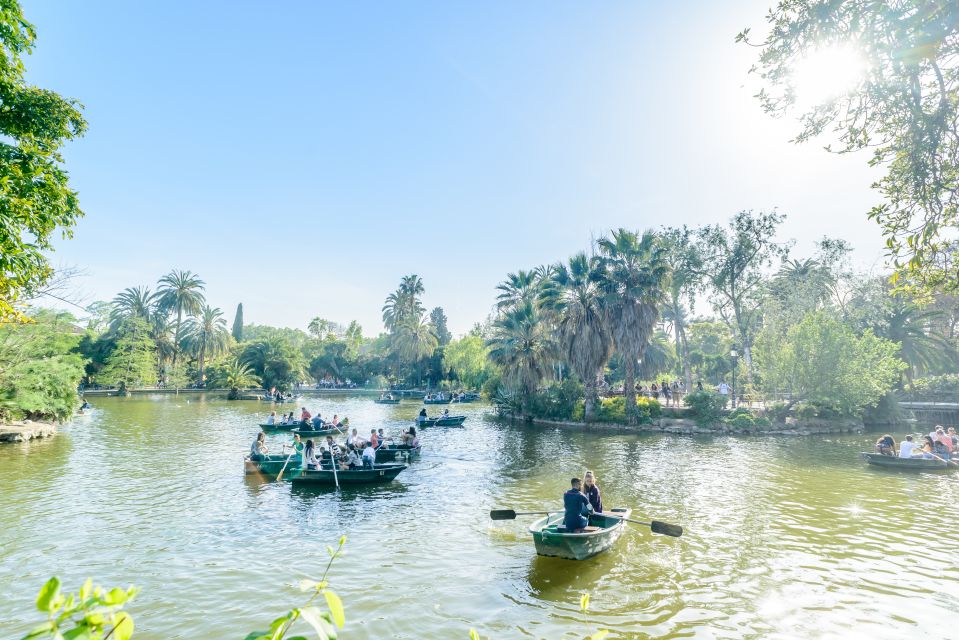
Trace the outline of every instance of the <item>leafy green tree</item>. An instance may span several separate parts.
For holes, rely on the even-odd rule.
[[[435,307],[430,314],[430,324],[433,334],[437,337],[438,345],[443,346],[447,345],[451,341],[452,337],[447,325],[447,318],[442,307]]]
[[[243,304],[239,303],[237,307],[231,333],[235,341],[239,343],[243,341]]]
[[[524,415],[529,415],[530,400],[540,383],[549,373],[552,365],[559,355],[559,349],[546,322],[544,322],[536,306],[531,301],[525,301],[505,312],[494,321],[492,328],[492,335],[488,342],[490,360],[503,369],[503,378],[507,385],[518,391],[520,396],[520,407]]]
[[[513,308],[525,302],[535,302],[539,293],[543,272],[541,268],[529,271],[519,270],[518,272],[507,274],[507,279],[496,287],[499,292],[497,296],[497,308],[502,309]]]
[[[868,150],[870,165],[884,168],[885,174],[875,185],[884,200],[868,213],[881,226],[900,276],[925,287],[959,287],[956,271],[956,244],[951,240],[959,223],[959,189],[955,188],[959,164],[959,28],[954,1],[930,0],[900,2],[790,0],[780,2],[767,14],[768,34],[761,42],[752,43],[748,29],[737,35],[737,40],[760,46],[758,64],[751,70],[761,76],[764,85],[758,96],[765,111],[777,117],[796,109],[801,127],[796,143],[827,135],[836,140],[826,148],[839,153]],[[861,62],[861,76],[818,103],[801,105],[794,71],[807,60],[830,55],[843,48]]]
[[[563,357],[582,382],[584,387],[584,420],[588,422],[594,420],[594,412],[598,399],[597,381],[613,352],[613,337],[606,310],[606,301],[601,284],[603,277],[603,263],[597,258],[588,258],[584,252],[571,257],[568,264],[558,264],[552,269],[552,274],[544,283],[538,302],[551,316],[557,329],[559,344],[562,350]]]
[[[751,352],[756,332],[760,326],[766,281],[764,270],[776,260],[787,257],[788,247],[775,242],[776,230],[785,217],[775,212],[754,214],[747,210],[736,215],[728,225],[709,225],[697,230],[698,272],[708,284],[714,309],[719,317],[728,325],[741,349],[746,366],[747,386],[751,386],[753,371]]]
[[[396,352],[401,361],[411,365],[421,359],[430,357],[438,345],[437,337],[432,331],[431,325],[422,318],[409,315],[397,329],[394,344]]]
[[[308,328],[310,335],[316,338],[322,339],[330,335],[338,335],[344,332],[341,326],[335,322],[315,316],[309,323]]]
[[[665,229],[661,234],[664,256],[670,274],[669,285],[666,289],[666,303],[663,309],[663,320],[672,327],[678,357],[687,388],[692,388],[692,373],[689,358],[689,349],[687,333],[688,315],[687,309],[691,310],[695,299],[694,295],[700,286],[701,274],[697,270],[699,256],[693,247],[692,233],[687,227],[680,229]]]
[[[181,330],[184,312],[190,317],[199,313],[205,301],[203,293],[205,283],[195,274],[190,271],[173,270],[159,280],[157,292],[157,306],[160,311],[166,313],[174,313],[176,317],[173,335],[175,349],[172,358],[173,365],[176,365],[178,355],[182,350],[182,344],[185,337]]]
[[[449,367],[455,374],[459,381],[466,389],[479,390],[494,373],[493,368],[488,358],[489,349],[482,338],[478,335],[470,334],[458,340],[454,340],[447,345],[444,350],[444,366]]]
[[[827,311],[818,311],[807,315],[800,323],[790,328],[784,340],[777,335],[763,334],[757,345],[757,359],[763,386],[768,393],[788,392],[795,400],[804,400],[821,409],[847,416],[857,416],[867,407],[874,405],[894,386],[905,365],[898,357],[899,348],[894,342],[878,337],[869,329],[859,337],[854,330]]]
[[[155,356],[156,346],[150,335],[150,327],[142,318],[131,318],[117,329],[118,338],[115,346],[98,375],[98,381],[104,384],[117,386],[122,392],[131,387],[140,387],[154,384],[157,377]]]
[[[84,359],[77,351],[81,337],[74,333],[74,318],[67,313],[41,310],[31,311],[28,323],[0,323],[0,418],[64,419],[73,413],[78,403],[76,388],[84,373]]]
[[[0,84],[3,108],[0,114],[0,321],[25,319],[15,307],[19,298],[47,282],[52,274],[46,252],[53,250],[51,241],[58,230],[69,238],[73,226],[82,214],[76,193],[70,188],[60,149],[65,142],[83,134],[87,127],[76,101],[66,99],[51,91],[32,86],[26,81],[23,55],[31,53],[36,36],[33,25],[27,22],[17,0],[5,0],[0,5]]]
[[[280,335],[245,344],[239,356],[240,363],[247,365],[262,382],[263,386],[268,389],[274,386],[282,390],[288,389],[300,378],[303,369],[302,354]]]
[[[198,359],[198,383],[202,385],[205,379],[205,365],[207,357],[214,358],[226,352],[229,346],[230,336],[226,328],[226,322],[220,309],[204,305],[197,317],[189,320],[186,326],[186,338],[188,346]]]
[[[604,268],[603,285],[614,341],[624,360],[624,389],[627,423],[636,424],[638,417],[635,392],[635,370],[637,362],[642,359],[649,344],[663,304],[669,275],[665,252],[657,236],[651,232],[639,234],[621,228],[598,242]]]

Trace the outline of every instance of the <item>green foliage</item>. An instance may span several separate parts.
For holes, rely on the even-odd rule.
[[[58,229],[65,236],[71,236],[71,229],[81,214],[76,193],[69,186],[60,150],[63,143],[84,133],[86,126],[76,101],[65,99],[51,91],[32,86],[27,82],[22,55],[32,51],[36,35],[33,25],[26,21],[17,0],[5,0],[0,6],[0,89],[3,107],[0,117],[0,254],[0,321],[23,320],[24,316],[13,307],[24,294],[35,290],[48,281],[52,273],[46,253],[52,250],[51,240]]]
[[[608,398],[603,398],[598,411],[597,420],[601,422],[624,424],[627,420],[626,409],[626,398],[622,396],[615,396]],[[638,396],[636,400],[637,409],[636,414],[638,424],[649,424],[662,413],[661,405],[657,400]]]
[[[36,600],[37,610],[47,615],[47,621],[33,628],[22,640],[35,640],[40,638],[98,640],[112,639],[127,640],[133,635],[134,623],[129,613],[123,611],[124,605],[135,597],[139,591],[136,587],[105,589],[100,586],[93,587],[92,580],[88,579],[76,594],[62,594],[60,579],[53,577],[41,588]]]
[[[745,413],[740,413],[727,417],[725,421],[730,427],[736,430],[748,430],[753,428],[757,425],[755,419],[747,412]]]
[[[864,408],[876,404],[882,396],[892,389],[905,365],[897,356],[899,349],[895,343],[878,337],[868,330],[859,336],[848,326],[827,312],[809,313],[803,320],[788,331],[785,338],[763,335],[757,348],[757,360],[764,373],[763,384],[769,392],[786,390],[813,406],[820,417],[859,416]]]
[[[137,318],[129,318],[117,330],[118,337],[115,346],[98,375],[98,380],[102,383],[123,389],[154,384],[157,378],[156,361],[156,344],[149,334],[149,327],[144,320]]]
[[[483,339],[476,335],[467,335],[460,339],[451,341],[444,349],[444,366],[453,371],[461,384],[465,389],[476,390],[481,389],[490,377],[495,375],[495,366],[488,360],[488,348]]]
[[[238,359],[240,363],[247,365],[256,377],[260,379],[265,389],[275,387],[282,390],[289,389],[301,376],[303,365],[303,355],[282,337],[274,337],[260,340],[243,345]]]
[[[697,423],[704,426],[708,426],[717,423],[723,415],[725,411],[726,398],[719,394],[708,390],[688,392],[683,399],[684,404],[689,407],[691,416]]]
[[[959,284],[956,274],[957,245],[954,240],[959,220],[959,189],[955,188],[959,166],[959,137],[955,128],[959,110],[959,48],[955,2],[924,0],[917,2],[869,2],[862,0],[831,2],[802,0],[779,3],[767,13],[768,34],[763,42],[751,42],[747,28],[736,39],[760,47],[757,65],[751,70],[761,76],[763,87],[757,94],[765,111],[777,117],[794,111],[800,122],[797,144],[825,135],[833,141],[825,148],[838,154],[866,150],[869,164],[886,172],[875,184],[883,200],[868,213],[881,227],[902,282],[930,290],[941,285],[954,290]],[[811,104],[796,103],[804,98],[795,85],[795,69],[811,56],[825,56],[835,46],[848,47],[860,61],[864,70],[851,86]]]
[[[959,397],[959,375],[955,374],[944,374],[946,375],[931,376],[915,379],[909,391],[908,395],[911,399],[918,400],[938,400],[953,399]]]
[[[238,344],[243,341],[243,303],[238,303],[233,324],[232,326],[231,335]]]
[[[447,318],[442,307],[435,307],[430,313],[430,320],[429,322],[432,333],[436,336],[439,346],[444,346],[450,343],[452,339],[452,335],[449,330],[447,324]]]
[[[62,420],[72,414],[78,404],[76,389],[84,373],[84,359],[78,352],[80,337],[73,332],[73,318],[69,314],[39,310],[31,314],[27,324],[0,323],[0,419],[9,418],[52,419]]]
[[[532,417],[550,420],[571,420],[578,407],[582,408],[584,392],[583,386],[576,380],[569,379],[553,384],[534,394],[530,400],[529,413]]]

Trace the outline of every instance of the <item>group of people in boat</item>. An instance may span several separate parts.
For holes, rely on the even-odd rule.
[[[928,434],[923,436],[921,441],[916,441],[912,434],[906,435],[904,440],[897,444],[895,440],[891,434],[885,434],[878,439],[875,445],[876,452],[884,455],[909,459],[913,458],[936,459],[948,461],[959,452],[959,438],[954,427],[945,428],[938,424]]]
[[[393,437],[387,436],[383,428],[371,429],[369,437],[361,437],[356,427],[347,436],[345,445],[341,445],[330,435],[318,442],[310,438],[303,440],[299,434],[294,434],[292,442],[283,445],[283,453],[300,454],[302,469],[309,470],[331,469],[331,459],[337,464],[337,469],[344,471],[360,469],[372,469],[376,459],[376,451],[395,442]],[[270,453],[266,443],[266,433],[261,431],[250,447],[250,460],[261,460]],[[415,426],[403,431],[400,436],[400,441],[407,447],[414,449],[420,445]]]
[[[422,423],[431,420],[439,420],[452,417],[449,409],[445,409],[442,414],[431,417],[428,415],[426,407],[423,407],[418,414],[416,419],[418,423]]]
[[[310,427],[314,430],[320,430],[334,428],[344,430],[349,428],[349,418],[346,417],[341,421],[336,413],[330,421],[324,420],[319,412],[315,415],[308,411],[306,407],[302,407],[299,419],[296,418],[293,411],[288,414],[282,414],[277,418],[276,411],[272,411],[267,419],[266,424],[283,426],[292,425],[297,425]]]
[[[589,521],[589,515],[603,512],[602,500],[595,476],[592,471],[587,470],[582,479],[575,477],[571,479],[571,488],[564,493],[563,500],[565,510],[563,524],[567,531],[571,533],[580,533],[585,531]]]

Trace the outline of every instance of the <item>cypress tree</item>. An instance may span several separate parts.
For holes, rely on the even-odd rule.
[[[232,335],[238,343],[242,341],[243,333],[243,304],[239,302],[236,312],[232,328]]]

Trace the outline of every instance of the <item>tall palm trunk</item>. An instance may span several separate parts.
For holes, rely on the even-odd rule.
[[[680,323],[676,326],[677,335],[679,339],[680,355],[682,362],[682,367],[686,390],[690,391],[692,388],[691,367],[689,355],[689,349],[687,336],[684,324]]]
[[[596,401],[598,396],[597,391],[597,383],[596,379],[587,377],[584,381],[584,422],[592,422],[595,417],[595,411]]]
[[[201,387],[204,386],[205,362],[205,356],[206,346],[205,339],[201,345],[199,356],[199,378],[198,382]]]
[[[624,388],[625,412],[627,424],[634,425],[638,422],[637,413],[638,410],[637,405],[635,387],[635,359],[624,354]]]
[[[177,307],[177,319],[174,336],[174,345],[172,359],[172,366],[175,370],[180,346],[180,333],[182,318],[182,307]]]

